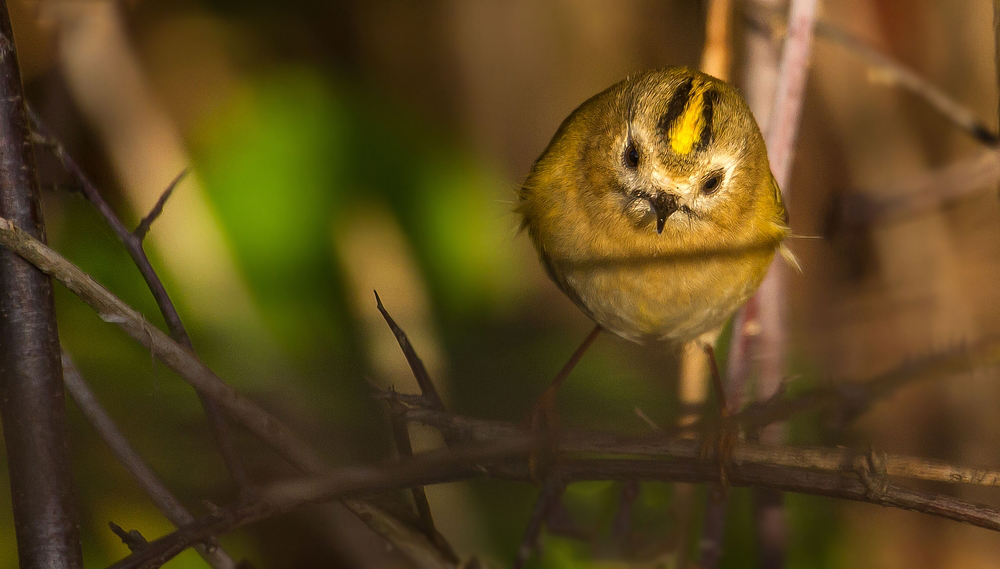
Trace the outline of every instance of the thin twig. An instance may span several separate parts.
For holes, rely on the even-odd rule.
[[[429,541],[439,550],[442,556],[452,562],[457,564],[459,560],[452,547],[440,532],[436,528],[424,486],[414,486],[410,488],[416,510],[422,525],[421,529]],[[402,403],[390,400],[389,405],[390,418],[393,436],[398,451],[401,457],[412,457],[413,453],[408,424],[404,416],[406,408]]]
[[[407,336],[385,309],[377,292],[375,290],[376,306],[394,335],[417,382],[422,394],[436,409],[445,410],[444,404],[425,366],[411,345]]]
[[[893,222],[936,210],[942,206],[979,192],[986,188],[994,188],[1000,181],[1000,153],[992,150],[985,150],[974,156],[961,159],[943,167],[913,175],[901,180],[882,185],[877,192],[868,190],[855,190],[838,197],[831,209],[827,229],[828,234],[855,231],[859,228],[869,227],[878,222]]]
[[[162,213],[165,204],[176,187],[189,172],[185,167],[171,182],[163,192],[151,210],[140,222],[132,233],[140,242],[144,240],[152,224]]]
[[[111,450],[120,464],[126,468],[136,482],[171,523],[179,528],[196,520],[160,480],[150,466],[135,450],[111,418],[100,404],[68,354],[63,352],[62,357],[65,387],[87,420]],[[195,549],[215,569],[234,569],[238,565],[220,546],[210,550],[202,544],[196,544]]]
[[[896,85],[915,95],[976,140],[987,146],[996,146],[1000,140],[994,132],[969,109],[899,62],[866,44],[845,30],[829,22],[820,20],[816,26],[816,35],[846,49],[860,58],[875,73],[868,76],[890,85]]]
[[[143,240],[152,222],[159,216],[167,199],[186,173],[186,168],[170,183],[148,215],[143,218],[135,232],[130,232],[89,178],[56,138],[48,134],[37,115],[29,109],[32,126],[37,135],[47,140],[46,145],[66,169],[79,183],[84,195],[98,211],[120,240],[144,279],[165,321],[173,339],[194,353],[193,344],[173,303],[143,248]],[[199,397],[206,414],[211,431],[228,470],[240,494],[253,494],[254,484],[237,452],[228,426],[216,403],[199,392]]]
[[[993,368],[1000,366],[1000,339],[990,338],[952,350],[914,360],[872,379],[862,382],[844,381],[813,389],[790,398],[783,398],[779,395],[771,399],[751,404],[733,417],[746,432],[755,432],[769,425],[786,420],[804,411],[821,410],[838,414],[842,423],[847,423],[866,411],[877,402],[896,392],[900,387],[922,380],[936,378],[949,378],[964,373]]]

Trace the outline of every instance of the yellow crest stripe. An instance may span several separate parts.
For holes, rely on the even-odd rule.
[[[678,154],[685,155],[690,153],[701,139],[703,131],[705,127],[704,96],[707,85],[698,83],[693,89],[681,115],[671,127],[668,136],[673,150]]]

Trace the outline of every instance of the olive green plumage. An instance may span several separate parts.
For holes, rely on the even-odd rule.
[[[785,209],[769,167],[764,140],[746,103],[731,85],[687,68],[669,68],[636,74],[584,102],[561,125],[547,148],[536,162],[520,192],[519,211],[549,275],[573,301],[603,328],[632,341],[661,340],[680,342],[701,339],[711,344],[728,318],[755,292],[788,231]]]

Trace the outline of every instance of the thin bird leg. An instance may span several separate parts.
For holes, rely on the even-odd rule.
[[[727,403],[726,392],[722,381],[714,351],[714,347],[710,344],[705,344],[703,348],[708,358],[714,389],[716,393],[720,417],[728,417],[730,413]]]
[[[603,329],[598,324],[575,351],[534,405],[528,419],[532,431],[540,435],[546,447],[551,447],[558,424],[558,414],[556,408],[556,395],[559,388]],[[529,460],[532,472],[537,468],[534,453]]]
[[[718,462],[720,487],[724,493],[728,491],[728,468],[731,460],[731,456],[737,435],[734,424],[730,421],[730,409],[728,408],[725,390],[718,367],[713,345],[706,343],[703,348],[708,359],[714,388],[716,392],[720,422],[717,432],[713,435],[707,435],[702,451],[707,451],[710,442],[714,442],[716,458]]]
[[[555,397],[558,390],[578,363],[602,330],[601,326],[597,325],[584,340],[581,344],[575,351],[567,362],[558,373],[548,387],[539,398],[535,405],[536,410],[547,407],[548,414],[554,416],[555,404]]]

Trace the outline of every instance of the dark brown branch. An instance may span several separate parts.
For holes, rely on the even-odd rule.
[[[464,424],[462,431],[470,437],[466,446],[440,450],[376,466],[345,467],[318,477],[280,484],[263,492],[259,501],[218,511],[151,543],[147,548],[113,565],[115,569],[147,567],[164,561],[205,538],[309,504],[370,494],[391,489],[485,477],[531,482],[530,453],[537,443],[528,432],[510,424],[451,416],[438,411],[424,410],[425,420],[435,415],[446,425]],[[907,457],[879,456],[881,467],[877,472],[870,468],[871,456],[842,449],[810,449],[739,444],[734,450],[728,478],[730,484],[813,494],[917,511],[1000,532],[1000,510],[936,494],[913,491],[894,484],[887,479],[904,471],[912,475],[929,462]],[[702,460],[699,442],[687,440],[650,441],[599,433],[568,434],[558,447],[565,455],[557,466],[560,483],[590,480],[626,480],[682,482],[718,482],[720,472],[714,460]],[[974,479],[1000,485],[1000,473],[982,473]],[[576,454],[599,458],[572,458]]]
[[[186,175],[186,169],[176,177],[162,194],[150,213],[142,220],[134,233],[129,231],[95,186],[59,141],[47,133],[38,116],[29,110],[29,115],[37,135],[47,141],[46,145],[59,160],[63,166],[78,182],[84,195],[98,211],[120,240],[145,281],[165,321],[173,339],[190,351],[194,351],[193,345],[175,307],[143,248],[143,239],[151,223],[159,216],[166,201],[176,185]],[[240,493],[252,493],[254,485],[237,452],[227,425],[221,411],[215,402],[199,393],[199,397],[206,414],[210,428],[228,470]]]
[[[166,487],[148,464],[135,450],[111,418],[100,404],[72,361],[68,354],[63,353],[64,382],[67,390],[91,425],[111,450],[120,464],[126,468],[140,487],[151,499],[156,506],[175,526],[180,527],[193,522],[195,518]],[[202,544],[196,544],[195,549],[215,569],[231,569],[237,566],[236,562],[219,546],[210,551]],[[112,531],[117,526],[112,525]]]
[[[0,251],[0,409],[9,473],[15,535],[20,566],[27,568],[73,569],[82,567],[82,557],[66,427],[62,370],[51,279],[9,249]],[[32,148],[20,70],[6,2],[0,2],[0,215],[17,223],[34,238],[44,239],[45,231],[42,219],[35,158]]]
[[[426,368],[410,343],[406,334],[396,323],[383,306],[377,291],[374,291],[376,306],[394,335],[417,382],[422,394],[436,410],[445,410],[444,404]]]
[[[452,547],[436,528],[424,486],[414,486],[410,488],[416,510],[422,525],[421,529],[428,541],[436,547],[444,558],[457,564],[459,560]],[[404,416],[406,409],[405,405],[397,401],[389,401],[391,426],[397,449],[401,457],[412,457],[413,453],[408,424]]]

